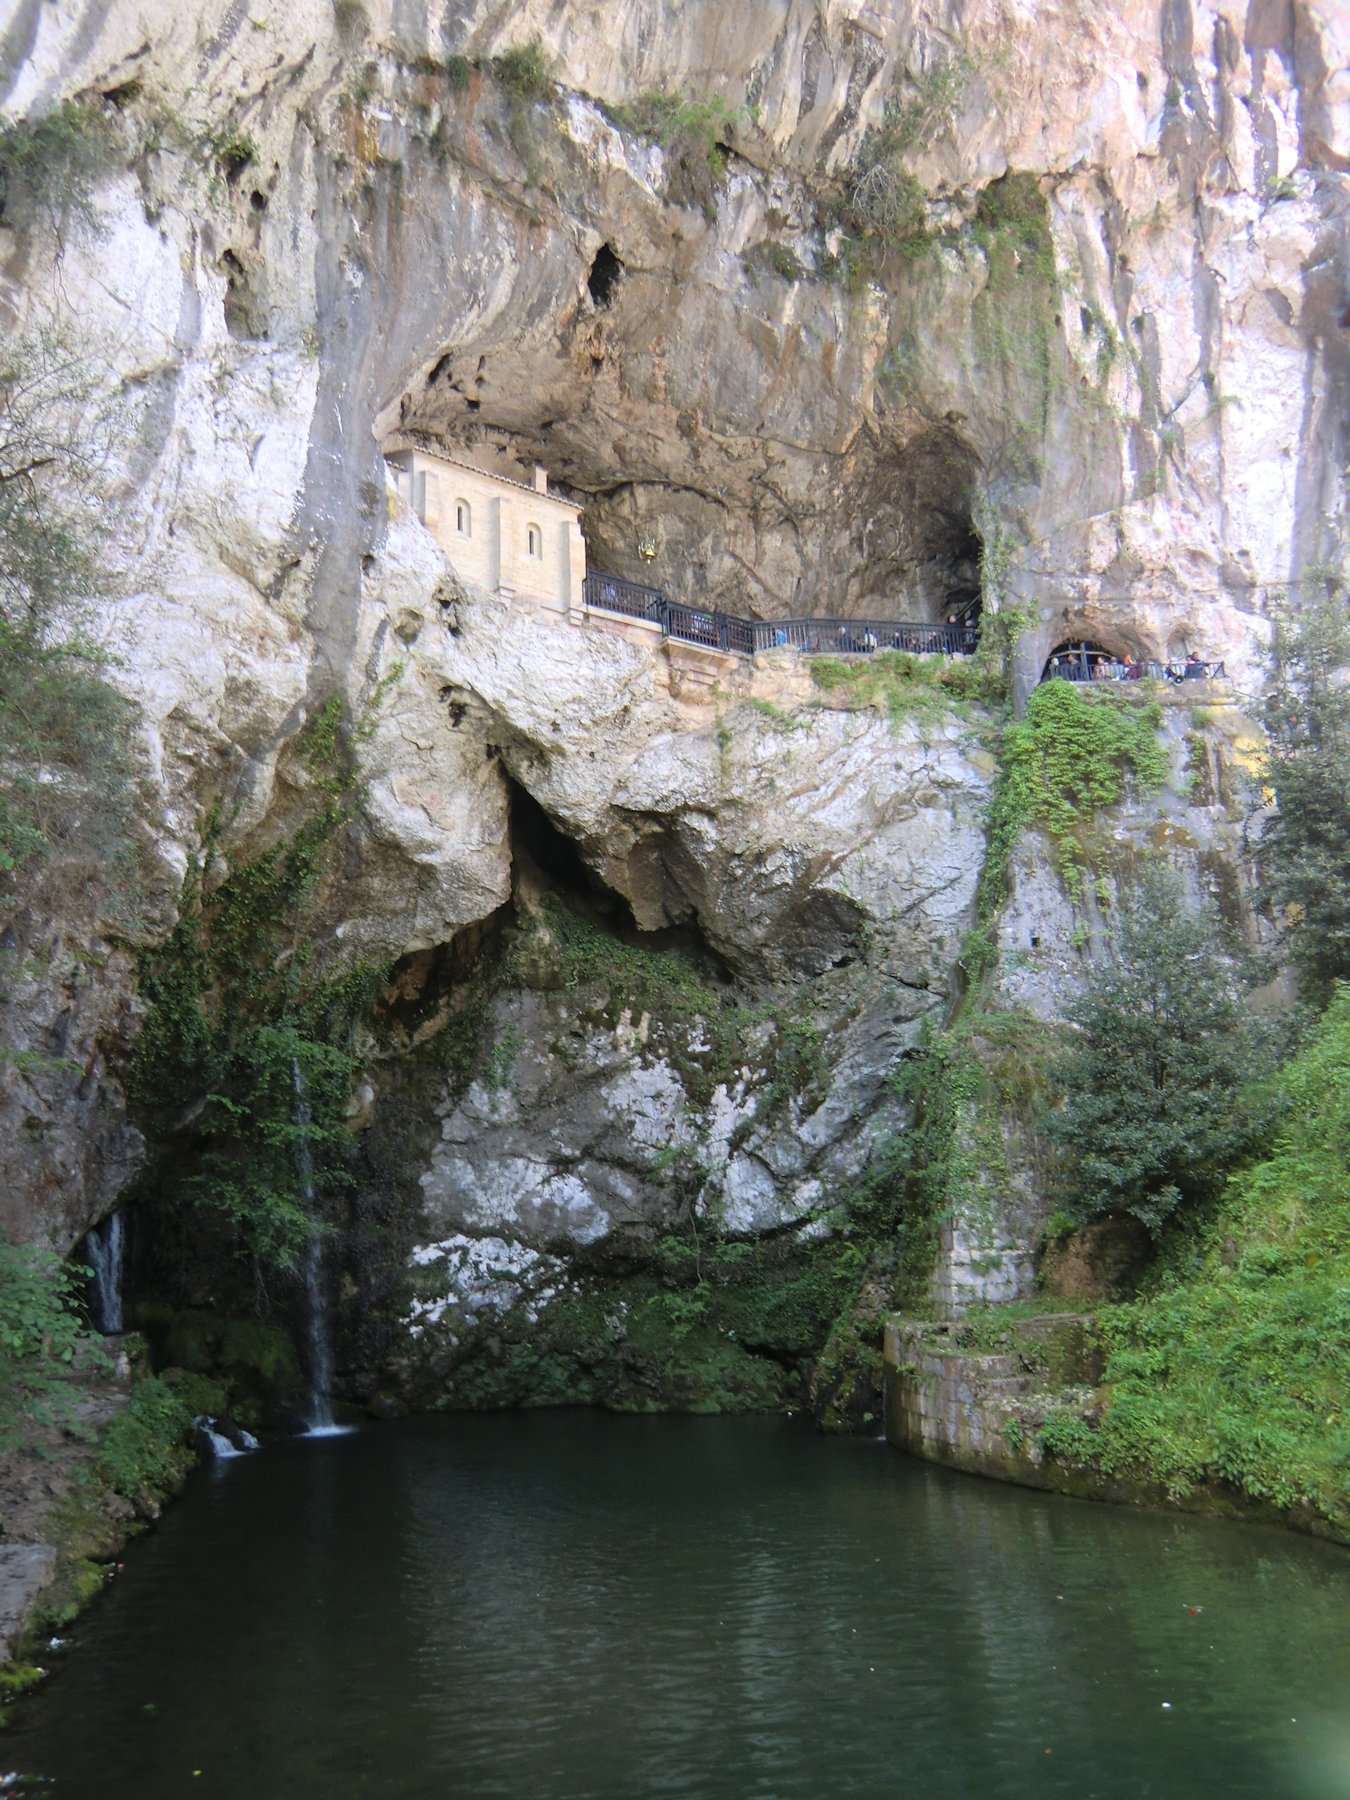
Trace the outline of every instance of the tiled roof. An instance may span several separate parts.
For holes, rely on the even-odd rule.
[[[433,451],[416,444],[403,444],[392,454],[407,451],[475,474],[485,479],[516,487],[536,497],[545,499],[580,510],[579,504],[546,490],[542,493],[529,483],[485,469],[441,451]]]

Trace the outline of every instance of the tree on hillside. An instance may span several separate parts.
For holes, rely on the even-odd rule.
[[[1350,978],[1350,616],[1344,591],[1329,594],[1277,629],[1270,654],[1270,681],[1262,716],[1268,733],[1266,776],[1278,809],[1267,824],[1260,843],[1260,861],[1266,891],[1285,919],[1283,946],[1313,997],[1324,999],[1335,981]]]
[[[1211,910],[1188,911],[1180,880],[1169,868],[1146,868],[1121,909],[1119,930],[1108,960],[1094,971],[1085,994],[1071,1013],[1077,1039],[1052,1072],[1065,1097],[1063,1107],[1047,1119],[1047,1131],[1064,1149],[1064,1203],[1079,1223],[1120,1212],[1140,1219],[1155,1236],[1176,1210],[1210,1199],[1254,1131],[1252,1117],[1238,1095],[1263,1064],[1262,1033],[1242,1010],[1247,981]]]
[[[4,902],[4,875],[77,834],[96,861],[110,857],[127,802],[130,710],[103,676],[108,660],[88,630],[92,598],[107,587],[94,508],[69,497],[90,488],[109,427],[94,405],[88,360],[51,334],[12,338],[0,353],[0,907]]]

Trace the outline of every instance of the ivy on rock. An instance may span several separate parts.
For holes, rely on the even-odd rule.
[[[263,1266],[293,1268],[316,1219],[328,1216],[351,1181],[346,1166],[348,1105],[358,1066],[350,1044],[354,1022],[368,1011],[384,970],[361,960],[337,969],[319,965],[303,926],[306,907],[327,864],[336,835],[352,816],[358,788],[342,743],[340,703],[333,699],[320,711],[300,747],[320,801],[319,809],[287,838],[250,859],[242,859],[213,887],[205,877],[218,855],[220,816],[208,822],[203,853],[185,880],[178,923],[166,944],[141,956],[139,989],[150,1007],[132,1061],[130,1096],[156,1135],[177,1145],[155,1189],[160,1201],[204,1210],[224,1223],[236,1250]]]

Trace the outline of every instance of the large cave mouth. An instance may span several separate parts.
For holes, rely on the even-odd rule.
[[[985,473],[959,415],[920,427],[905,419],[858,439],[844,458],[814,458],[807,446],[788,460],[781,484],[748,479],[743,440],[690,412],[667,438],[665,402],[631,430],[615,431],[611,385],[630,352],[617,318],[637,316],[620,296],[639,277],[604,244],[580,274],[584,303],[558,329],[572,359],[560,368],[537,351],[497,341],[438,350],[423,375],[383,409],[377,429],[386,448],[413,449],[528,487],[543,478],[553,498],[580,506],[587,568],[661,590],[671,602],[748,619],[829,618],[968,625],[978,624],[983,546],[975,521]],[[441,545],[467,578],[492,585],[497,567],[482,517],[461,526],[447,488]]]

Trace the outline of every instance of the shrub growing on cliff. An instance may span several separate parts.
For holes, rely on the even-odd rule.
[[[66,1378],[80,1345],[81,1325],[77,1309],[79,1272],[39,1246],[0,1243],[0,1451],[9,1451],[19,1439],[22,1425],[74,1427],[76,1414]],[[107,1367],[103,1351],[91,1343],[84,1364],[91,1370]]]
[[[349,1181],[343,1161],[349,1138],[345,1117],[357,1064],[347,1048],[353,1018],[366,1011],[380,972],[364,962],[327,977],[312,973],[300,935],[302,910],[333,832],[346,816],[337,797],[318,819],[289,841],[238,867],[210,894],[202,893],[199,870],[190,872],[178,925],[166,945],[142,956],[139,987],[150,1007],[132,1063],[130,1092],[147,1122],[161,1134],[188,1132],[173,1176],[158,1184],[156,1200],[199,1207],[227,1222],[236,1250],[263,1265],[293,1268],[317,1217],[327,1216]]]
[[[120,828],[128,775],[129,708],[102,676],[108,660],[88,631],[88,602],[106,583],[97,557],[98,531],[90,517],[63,496],[62,488],[89,481],[94,471],[101,435],[99,421],[81,415],[91,382],[85,358],[53,337],[16,338],[0,355],[0,877],[55,842],[81,833],[105,856]]]
[[[491,60],[492,74],[501,85],[520,98],[534,100],[546,98],[552,91],[554,84],[551,64],[541,39],[537,34],[524,44],[510,47]]]
[[[37,213],[59,225],[63,218],[73,216],[88,228],[98,229],[98,217],[90,198],[94,184],[110,163],[116,143],[116,130],[96,100],[69,98],[38,118],[17,120],[0,127],[0,218],[15,219]]]
[[[1245,987],[1240,963],[1225,946],[1212,912],[1188,912],[1179,879],[1163,866],[1145,870],[1122,909],[1118,936],[1109,960],[1092,972],[1086,994],[1070,1012],[1080,1037],[1053,1073],[1066,1094],[1063,1109],[1049,1118],[1046,1127],[1065,1152],[1067,1208],[1079,1222],[1110,1214],[1132,1214],[1156,1235],[1177,1209],[1211,1199],[1256,1129],[1253,1113],[1240,1099],[1242,1088],[1260,1071],[1262,1035],[1241,1008]]]
[[[737,113],[721,95],[692,100],[669,92],[651,91],[624,105],[609,109],[620,129],[652,139],[667,152],[669,197],[679,204],[701,206],[706,215],[715,209],[716,190],[725,171],[724,142],[736,123]]]
[[[1007,866],[1020,834],[1033,826],[1050,837],[1066,888],[1075,899],[1081,890],[1083,868],[1092,862],[1092,825],[1096,812],[1121,800],[1131,779],[1145,792],[1161,787],[1167,776],[1167,759],[1157,736],[1161,715],[1156,704],[1138,706],[1114,694],[1081,693],[1069,682],[1058,680],[1042,683],[1030,697],[1024,719],[1006,729],[1001,772],[988,817],[988,845],[978,901],[981,926],[987,926],[1007,896]]]
[[[166,943],[140,957],[139,988],[149,1007],[132,1062],[129,1093],[155,1135],[178,1139],[172,1172],[156,1183],[153,1203],[195,1207],[226,1223],[235,1250],[261,1266],[293,1268],[315,1222],[329,1216],[349,1181],[344,1159],[351,1139],[345,1120],[357,1063],[349,1048],[354,1021],[367,1012],[383,972],[365,960],[320,972],[314,968],[305,923],[307,905],[326,868],[335,838],[351,817],[360,791],[344,735],[340,700],[335,697],[317,712],[298,745],[319,809],[288,838],[251,859],[243,858],[211,889],[203,876],[218,852],[219,818],[207,821],[205,855],[185,880],[177,925]],[[366,711],[346,731],[358,742],[372,730],[375,711],[403,665],[397,665],[373,687]]]
[[[1268,894],[1285,915],[1284,949],[1298,967],[1308,990],[1323,998],[1335,981],[1350,978],[1350,689],[1345,678],[1350,666],[1350,629],[1343,592],[1314,603],[1299,618],[1278,626],[1271,654],[1271,681],[1263,712],[1268,738],[1266,776],[1279,808],[1262,833],[1259,857]]]

